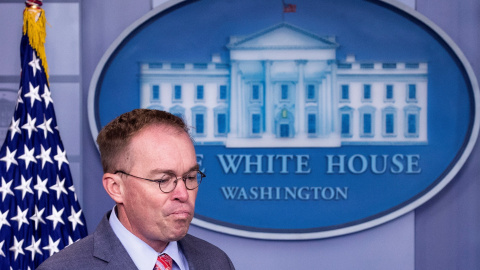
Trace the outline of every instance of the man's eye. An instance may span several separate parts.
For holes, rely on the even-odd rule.
[[[198,173],[193,173],[188,175],[187,175],[186,179],[192,181],[196,181],[197,179],[198,177],[199,179]]]
[[[160,178],[162,179],[158,179],[163,182],[168,182],[175,178],[174,176],[170,175],[165,175]]]
[[[157,182],[161,185],[166,184],[170,181],[169,180],[161,179],[162,180],[157,180]]]

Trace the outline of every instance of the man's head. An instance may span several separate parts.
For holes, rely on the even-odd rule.
[[[161,125],[173,132],[185,132],[187,135],[189,131],[187,126],[181,118],[167,112],[158,110],[142,109],[135,109],[117,117],[105,126],[99,133],[97,137],[97,142],[101,156],[101,160],[104,172],[105,173],[113,173],[121,163],[124,163],[128,149],[128,146],[131,138],[143,128],[150,125],[157,124]]]
[[[189,225],[193,217],[195,201],[198,189],[189,190],[180,177],[198,170],[195,152],[192,141],[187,132],[186,126],[181,119],[166,112],[150,110],[134,110],[119,117],[107,125],[100,133],[97,139],[102,157],[102,161],[104,168],[103,185],[107,192],[117,204],[117,210],[118,218],[128,230],[160,253],[168,242],[179,240],[187,233]],[[179,177],[175,188],[169,194],[161,191],[157,182],[152,182],[144,179],[159,180],[167,174]],[[118,170],[125,173],[116,173]]]

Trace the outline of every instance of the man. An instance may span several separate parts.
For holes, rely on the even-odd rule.
[[[188,134],[188,129],[183,120],[169,113],[157,110],[137,109],[120,116],[105,126],[100,132],[97,138],[104,172],[103,185],[108,194],[116,203],[114,210],[107,213],[93,234],[75,243],[49,258],[38,269],[139,269],[143,270],[162,269],[200,270],[213,269],[226,270],[235,268],[225,253],[212,244],[187,234],[188,229],[194,213],[194,206],[199,184],[205,175],[199,171],[193,144]]]

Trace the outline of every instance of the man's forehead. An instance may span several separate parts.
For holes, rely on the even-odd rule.
[[[155,130],[153,131],[156,133],[171,135],[175,135],[176,136],[182,134],[189,136],[187,132],[183,129],[179,127],[170,124],[164,123],[151,123],[141,128],[136,134],[142,133],[143,132]]]
[[[128,160],[132,166],[140,165],[145,169],[149,169],[144,172],[150,175],[156,175],[161,173],[170,172],[177,174],[183,174],[190,171],[198,169],[194,146],[188,134],[184,131],[180,131],[170,128],[156,125],[158,126],[150,126],[136,134],[129,143]],[[157,172],[151,170],[158,170]]]
[[[182,129],[176,127],[163,124],[152,124],[147,126],[146,126],[140,130],[131,138],[129,142],[129,146],[130,150],[134,150],[132,147],[138,148],[149,147],[162,148],[171,146],[176,145],[188,145],[194,148],[192,139],[186,131]],[[151,141],[156,141],[155,145],[146,146]]]

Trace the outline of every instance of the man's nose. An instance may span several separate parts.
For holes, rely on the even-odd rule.
[[[180,177],[178,177],[176,181],[177,181],[177,185],[176,186],[172,192],[173,199],[177,199],[181,201],[184,201],[188,200],[189,197],[188,190],[186,187],[186,183],[184,178]]]

